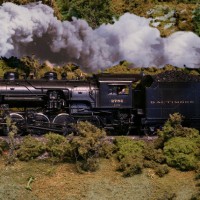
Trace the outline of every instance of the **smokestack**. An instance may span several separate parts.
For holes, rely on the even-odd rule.
[[[142,17],[127,13],[122,16],[112,24],[103,25],[94,30],[88,25],[86,21],[74,18],[71,22],[66,21],[62,22],[57,19],[53,13],[53,9],[48,6],[41,3],[33,3],[23,6],[19,6],[12,3],[4,3],[0,8],[0,55],[5,57],[16,56],[18,57],[35,55],[39,60],[49,60],[50,62],[59,64],[63,63],[72,62],[82,67],[83,71],[96,71],[113,65],[117,63],[121,60],[126,60],[135,64],[135,66],[142,67],[156,66],[161,67],[168,63],[182,68],[184,64],[192,68],[199,67],[200,59],[200,38],[191,32],[178,32],[173,34],[167,38],[161,38],[160,33],[157,29],[149,26],[150,20]]]

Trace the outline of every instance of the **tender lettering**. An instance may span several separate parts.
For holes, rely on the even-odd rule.
[[[192,100],[164,100],[166,101],[162,100],[152,100],[151,99],[150,104],[193,104],[196,103]]]

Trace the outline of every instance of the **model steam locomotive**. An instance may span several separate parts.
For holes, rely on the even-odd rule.
[[[8,115],[23,132],[30,131],[38,133],[42,133],[50,131],[66,134],[70,132],[72,128],[72,124],[82,121],[88,121],[99,127],[102,127],[116,134],[120,133],[129,134],[140,132],[154,133],[156,129],[163,125],[164,121],[173,113],[178,112],[185,116],[185,122],[192,127],[199,128],[200,124],[200,80],[198,76],[188,75],[189,79],[183,80],[166,81],[161,75],[156,78],[153,76],[143,76],[140,74],[100,74],[92,77],[86,80],[67,80],[65,74],[62,75],[62,79],[58,80],[56,72],[46,72],[43,78],[39,80],[24,78],[26,79],[19,79],[19,75],[15,72],[6,72],[0,82],[0,104],[1,108],[0,125],[2,133],[7,131],[6,118]],[[180,78],[182,72],[177,72]],[[136,82],[140,82],[133,88]],[[18,108],[13,110],[12,108]]]

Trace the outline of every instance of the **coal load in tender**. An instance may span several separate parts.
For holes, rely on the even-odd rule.
[[[154,76],[154,81],[157,82],[200,82],[200,76],[189,74],[186,73],[182,71],[175,71],[171,70],[173,71],[168,71],[158,74]]]

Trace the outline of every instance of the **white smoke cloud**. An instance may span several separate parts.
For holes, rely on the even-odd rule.
[[[168,59],[167,59],[170,64],[181,67],[185,65],[188,67],[193,68],[199,68],[200,66],[200,39],[198,36],[191,32],[177,32],[165,39],[165,54]]]
[[[163,58],[163,42],[160,36],[160,32],[155,28],[149,27],[150,19],[143,18],[132,14],[126,13],[117,21],[112,25],[103,25],[99,27],[96,31],[99,35],[101,35],[109,41],[111,40],[113,36],[116,38],[118,49],[118,54],[122,60],[127,60],[132,62],[138,66],[147,67],[152,65],[157,66],[162,62]]]
[[[81,66],[84,71],[94,71],[111,66],[121,60],[126,60],[135,64],[135,66],[144,67],[155,66],[160,67],[166,64],[172,64],[179,67],[187,66],[193,68],[198,68],[200,63],[200,38],[191,32],[178,32],[173,34],[167,38],[161,38],[158,30],[149,26],[150,19],[143,18],[132,14],[127,13],[120,17],[114,24],[102,25],[98,29],[94,30],[88,25],[86,21],[73,18],[71,22],[66,21],[62,22],[57,19],[53,14],[53,9],[41,3],[35,3],[24,6],[19,6],[12,3],[4,3],[0,8],[0,56],[8,57],[13,56],[19,57],[33,54],[38,58],[42,60],[48,60],[54,63],[62,63],[73,62]]]

